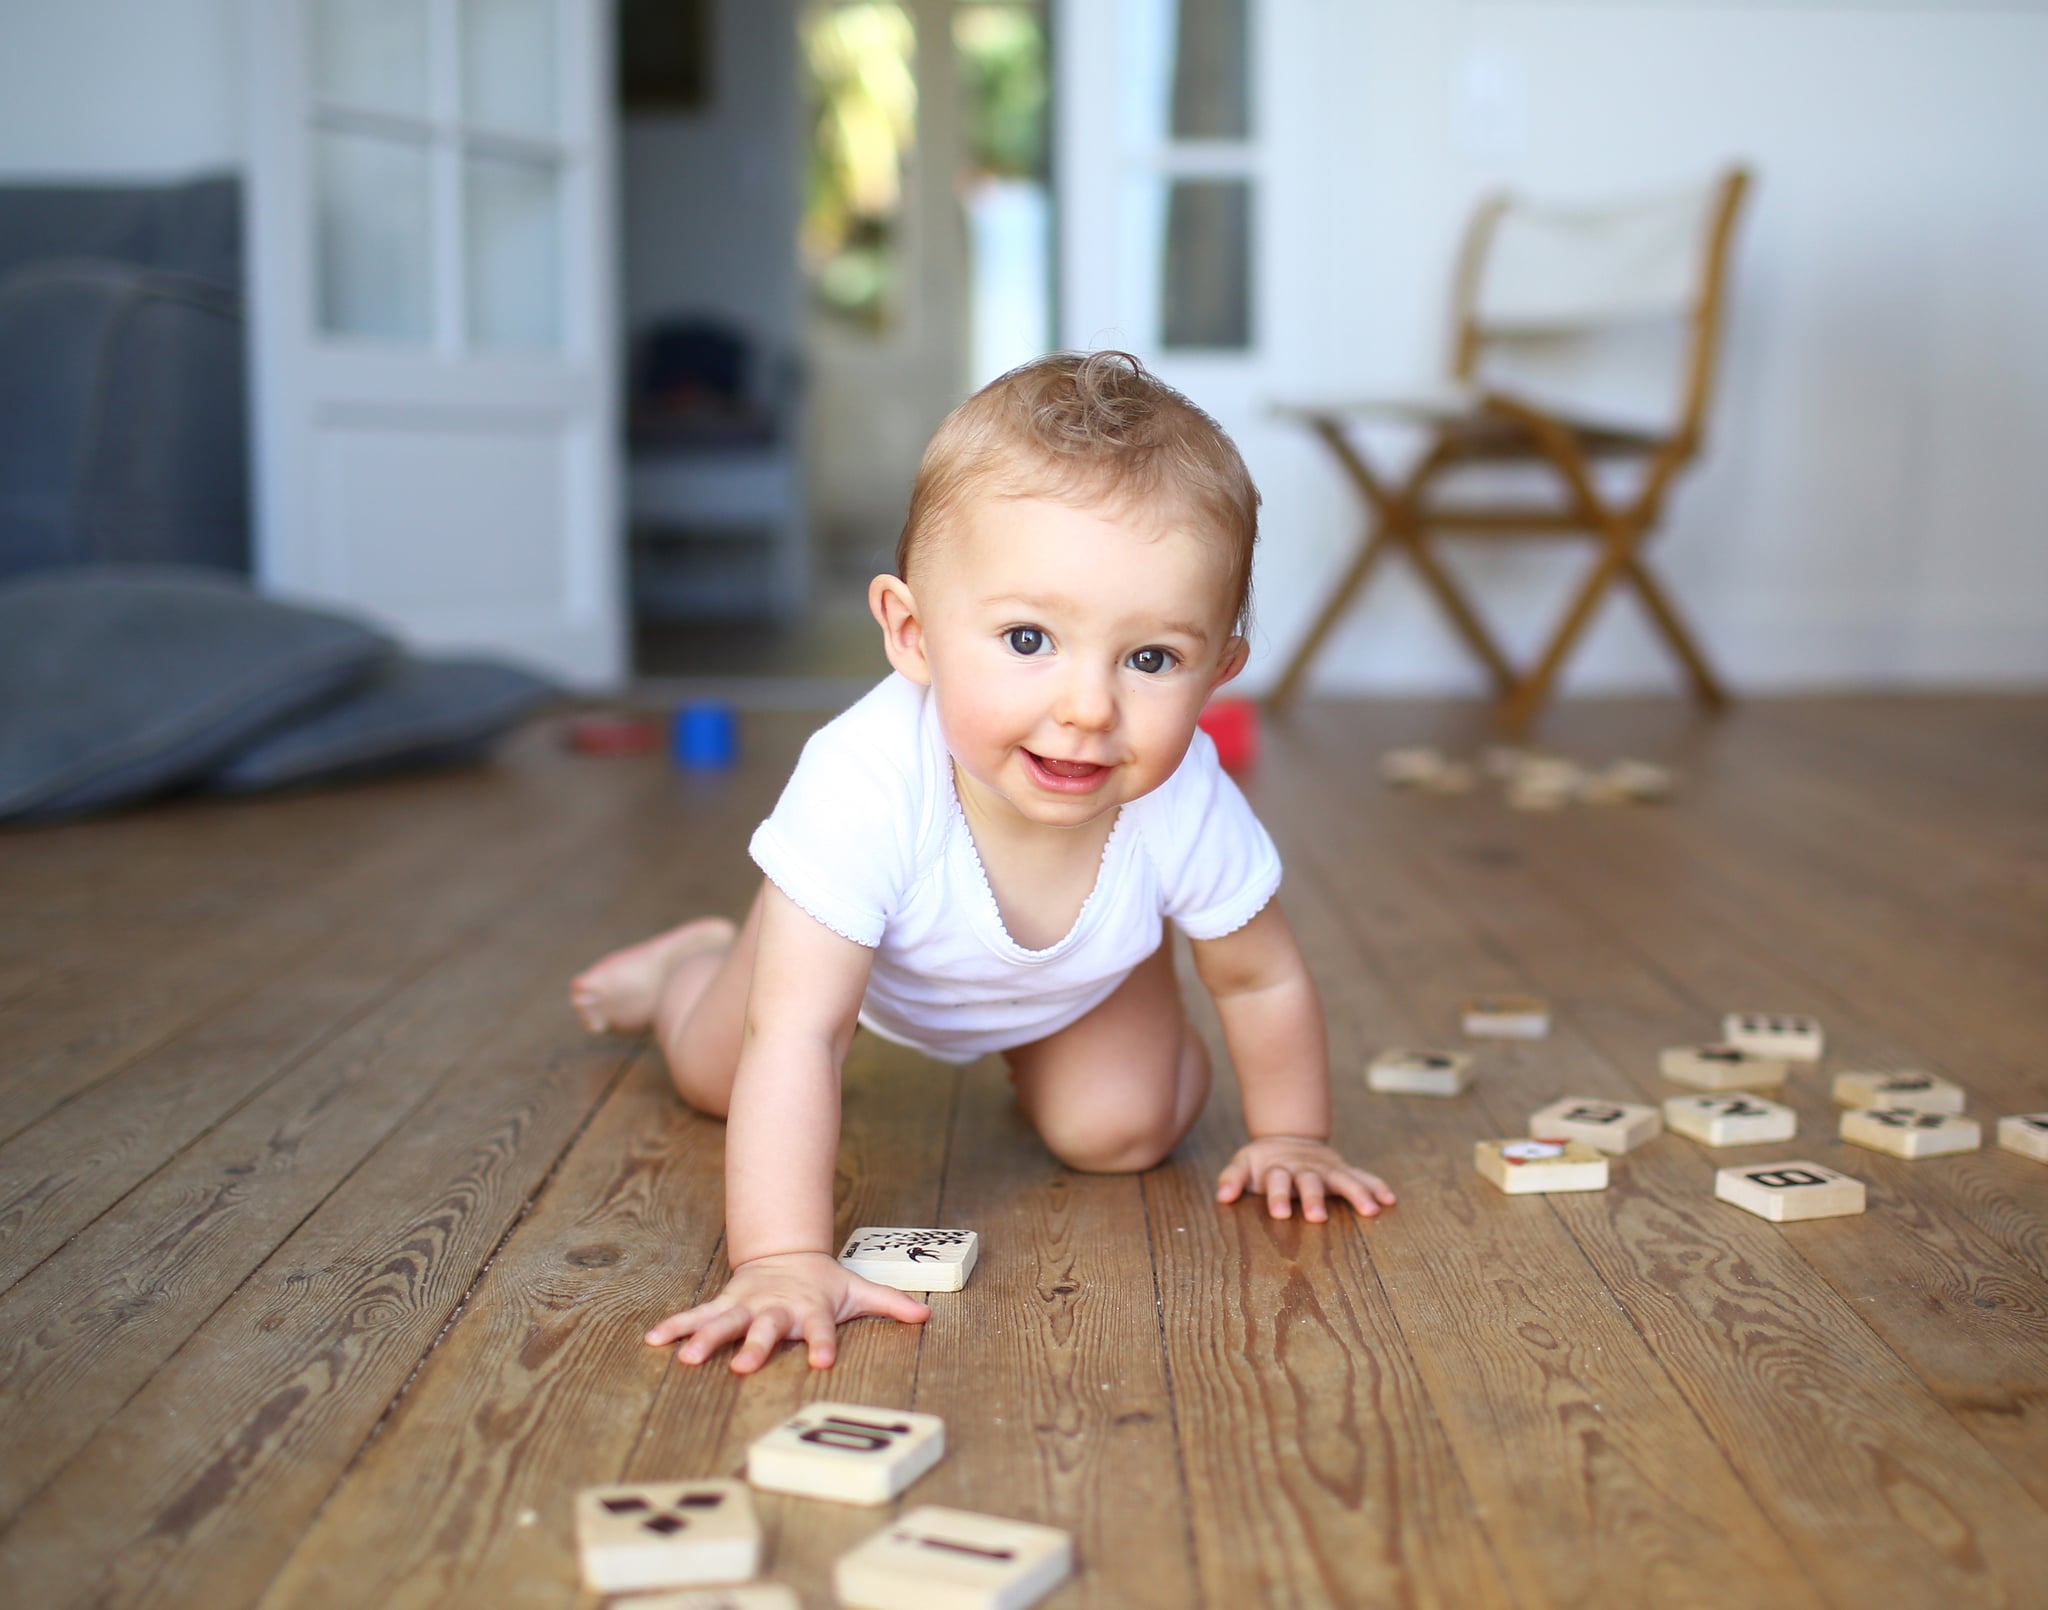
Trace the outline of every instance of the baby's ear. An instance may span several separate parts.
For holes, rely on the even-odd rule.
[[[1233,635],[1226,644],[1211,685],[1211,691],[1236,678],[1244,668],[1248,658],[1249,648],[1248,642],[1241,636]]]
[[[884,574],[874,578],[869,591],[869,608],[883,631],[885,652],[893,668],[908,679],[928,686],[932,675],[924,652],[923,633],[915,598],[907,584],[897,576]]]

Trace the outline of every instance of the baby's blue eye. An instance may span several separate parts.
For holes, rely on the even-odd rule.
[[[1157,675],[1172,668],[1175,658],[1170,650],[1154,646],[1135,651],[1125,662],[1132,668],[1143,673]]]
[[[1008,630],[1004,635],[1012,651],[1022,656],[1036,656],[1046,646],[1047,636],[1041,629],[1030,626],[1020,626]]]

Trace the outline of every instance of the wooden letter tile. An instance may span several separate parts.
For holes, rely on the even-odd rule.
[[[1919,1071],[1896,1071],[1888,1072],[1846,1072],[1835,1076],[1832,1088],[1835,1103],[1852,1108],[1885,1108],[1937,1113],[1962,1113],[1966,1105],[1966,1092],[1951,1081]]]
[[[1073,1567],[1069,1535],[1054,1528],[928,1505],[905,1513],[899,1520],[838,1560],[833,1579],[839,1602],[853,1610],[1024,1610],[1066,1579]]]
[[[1824,1038],[1821,1026],[1815,1019],[1803,1015],[1764,1013],[1730,1013],[1725,1015],[1723,1038],[1727,1043],[1759,1055],[1794,1061],[1818,1061],[1823,1054]]]
[[[1524,1194],[1602,1190],[1608,1185],[1609,1164],[1605,1155],[1577,1140],[1554,1141],[1524,1139],[1482,1141],[1475,1144],[1474,1162],[1478,1172],[1506,1194]]]
[[[1462,1027],[1465,1034],[1477,1038],[1538,1039],[1547,1035],[1551,1023],[1548,1004],[1539,998],[1522,996],[1486,996],[1465,1001],[1462,1010]]]
[[[1569,1096],[1543,1108],[1531,1117],[1529,1134],[1534,1138],[1548,1140],[1576,1140],[1607,1154],[1624,1154],[1658,1135],[1664,1126],[1661,1112],[1654,1106]]]
[[[1727,1167],[1716,1172],[1715,1197],[1769,1220],[1779,1222],[1859,1214],[1865,1210],[1865,1188],[1861,1181],[1809,1160]]]
[[[749,1584],[701,1588],[633,1597],[619,1602],[631,1610],[803,1610],[800,1600],[792,1588],[776,1583],[753,1583]]]
[[[958,1291],[963,1288],[978,1259],[978,1233],[970,1230],[927,1230],[893,1227],[865,1227],[854,1230],[839,1255],[839,1262],[850,1271],[872,1281],[898,1289],[918,1293]]]
[[[1788,1062],[1781,1058],[1760,1056],[1729,1044],[1671,1047],[1661,1053],[1659,1070],[1666,1079],[1708,1090],[1746,1090],[1774,1088],[1785,1083],[1790,1071]]]
[[[2005,1116],[1997,1124],[1997,1142],[2000,1147],[2040,1162],[2048,1162],[2048,1113]]]
[[[1466,1053],[1395,1048],[1381,1052],[1368,1067],[1366,1076],[1368,1088],[1376,1092],[1451,1097],[1463,1093],[1471,1084],[1473,1057]]]
[[[1713,1148],[1790,1140],[1797,1132],[1797,1116],[1792,1108],[1755,1094],[1733,1093],[1673,1096],[1665,1101],[1663,1110],[1667,1128]]]
[[[756,1488],[848,1503],[877,1504],[889,1501],[939,1461],[945,1451],[944,1422],[937,1416],[838,1402],[819,1402],[804,1407],[789,1420],[754,1441],[748,1451],[747,1478]]]
[[[736,1480],[704,1480],[611,1486],[583,1491],[576,1501],[577,1538],[584,1580],[592,1589],[605,1594],[746,1580],[758,1572],[761,1536],[748,1489]]]
[[[1976,1120],[1945,1113],[1923,1112],[1897,1108],[1854,1108],[1841,1114],[1840,1139],[1909,1159],[1977,1150],[1982,1144],[1982,1128]]]

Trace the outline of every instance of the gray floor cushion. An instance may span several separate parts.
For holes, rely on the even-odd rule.
[[[407,767],[455,763],[481,756],[493,738],[519,722],[556,691],[551,683],[516,667],[493,661],[402,658],[389,662],[331,706],[288,725],[236,755],[207,779],[209,788],[237,792],[341,780]]]
[[[351,619],[262,597],[216,572],[125,566],[46,572],[0,587],[0,819],[54,816],[94,810],[145,797],[205,776],[264,732],[303,712],[320,708],[396,653],[391,639]]]

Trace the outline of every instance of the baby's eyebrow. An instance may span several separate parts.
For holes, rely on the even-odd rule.
[[[983,607],[1009,606],[1028,612],[1052,613],[1069,606],[1069,599],[1053,596],[1005,594],[991,596],[982,600]],[[1156,631],[1161,635],[1187,637],[1206,646],[1211,636],[1207,628],[1178,619],[1156,623]]]

